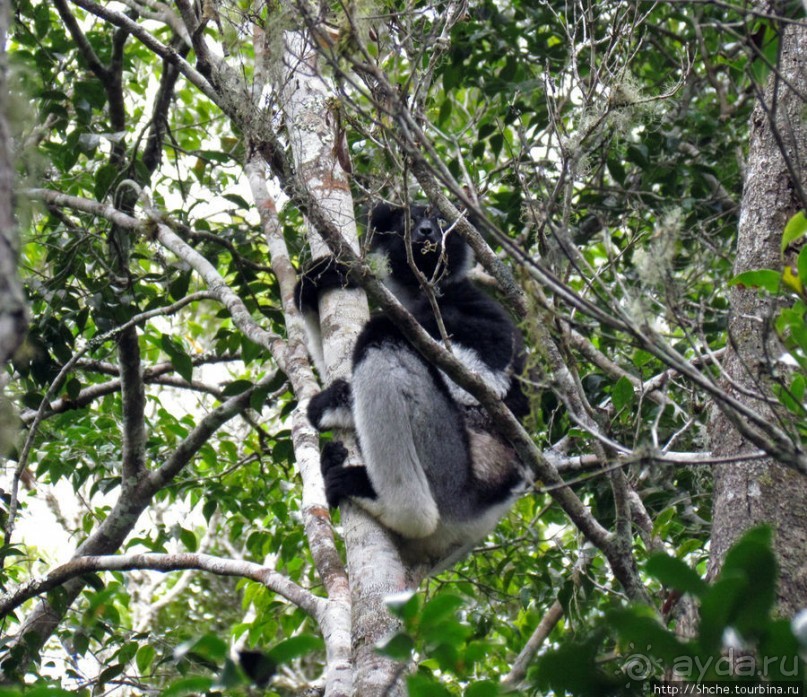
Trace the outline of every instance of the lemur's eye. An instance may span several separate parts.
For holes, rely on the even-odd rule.
[[[440,217],[439,216],[436,220],[436,221],[438,225],[441,229],[445,228],[447,226],[447,222],[444,218]]]

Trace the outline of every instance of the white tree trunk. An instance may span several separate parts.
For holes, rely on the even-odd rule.
[[[321,207],[331,218],[354,250],[359,250],[353,202],[346,173],[336,158],[336,120],[332,109],[333,91],[319,70],[317,54],[305,34],[287,32],[282,81],[279,91],[297,175]],[[397,629],[398,623],[387,611],[384,601],[387,596],[406,588],[405,572],[389,534],[376,522],[356,507],[342,506],[342,519],[347,551],[352,612],[352,639],[353,693],[365,697],[402,694],[402,687],[397,684],[401,672],[399,664],[375,652],[377,643]],[[350,375],[352,349],[358,334],[369,316],[364,291],[337,289],[323,294],[319,305],[324,361],[329,380]],[[344,683],[344,656],[329,656],[327,695],[342,694],[341,687]],[[314,259],[330,253],[315,230],[308,229]],[[336,658],[333,672],[330,664]]]

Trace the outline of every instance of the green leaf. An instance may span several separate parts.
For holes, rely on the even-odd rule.
[[[577,695],[596,695],[609,694],[605,688],[610,682],[598,664],[597,660],[601,642],[602,632],[589,637],[584,641],[570,641],[548,651],[537,659],[538,674],[538,685],[546,692],[551,691],[557,694],[571,693]]]
[[[765,525],[750,530],[727,552],[720,577],[742,577],[746,582],[747,593],[740,604],[735,608],[734,625],[740,632],[747,636],[763,629],[775,604],[778,570],[776,558],[771,549],[771,530]]]
[[[216,687],[227,689],[237,687],[243,684],[244,680],[240,675],[233,661],[228,658],[225,660],[224,665],[216,680]]]
[[[807,393],[807,380],[804,375],[798,374],[794,376],[790,386],[790,391],[795,399],[803,403],[805,398],[805,393]]]
[[[94,193],[96,200],[101,201],[105,199],[111,188],[113,183],[119,175],[119,169],[111,164],[105,164],[98,168],[95,178]]]
[[[223,194],[222,198],[223,198],[243,209],[250,209],[251,205],[241,196],[237,194],[231,193]]]
[[[743,578],[723,578],[713,583],[708,592],[703,595],[700,606],[700,642],[706,650],[715,650],[720,647],[724,631],[731,621],[733,610],[737,603],[742,601],[743,593],[747,591],[747,586]]]
[[[208,499],[204,504],[202,510],[205,520],[209,523],[211,518],[217,509],[218,503],[215,499]]]
[[[180,343],[167,334],[162,334],[161,339],[161,346],[168,356],[171,363],[182,378],[189,382],[192,380],[193,368],[193,363],[191,358],[184,349]]]
[[[213,679],[199,676],[192,676],[190,677],[182,678],[172,683],[161,693],[162,697],[179,697],[185,695],[196,695],[209,691],[213,685]]]
[[[141,646],[138,650],[135,657],[135,661],[138,671],[141,675],[148,674],[156,656],[156,650],[150,645],[146,644]]]
[[[798,275],[800,280],[803,285],[806,280],[807,282],[807,245],[801,249],[797,261],[797,265]]]
[[[198,548],[198,541],[196,535],[190,530],[181,527],[179,535],[182,544],[191,552],[196,552]]]
[[[729,626],[735,627],[745,638],[754,638],[765,633],[776,598],[777,565],[775,556],[771,550],[771,530],[764,525],[747,531],[740,540],[733,545],[727,553],[718,579],[701,598],[701,643],[708,649],[719,648],[724,629]]]
[[[76,400],[79,396],[81,389],[81,383],[77,378],[72,378],[65,384],[65,390],[71,400]]]
[[[656,554],[649,559],[646,565],[646,572],[668,587],[697,596],[702,595],[708,588],[707,584],[701,579],[699,575],[682,561],[665,554]]]
[[[98,682],[102,684],[117,677],[122,673],[124,669],[124,665],[120,664],[115,664],[104,669],[98,677]]]
[[[261,411],[266,403],[269,394],[269,390],[266,386],[255,390],[250,397],[250,408],[258,412]]]
[[[410,624],[419,613],[421,605],[421,596],[417,593],[408,591],[389,596],[384,600],[391,614],[403,620],[405,624]]]
[[[759,55],[751,64],[751,71],[755,80],[759,85],[763,85],[773,67],[777,65],[778,59],[779,33],[777,29],[765,20],[760,20],[766,25],[760,47]],[[758,30],[753,34],[759,34]]]
[[[397,633],[387,640],[378,644],[376,648],[381,653],[399,661],[409,661],[415,648],[414,640],[407,633]]]
[[[790,218],[784,229],[781,242],[781,250],[783,253],[791,243],[803,236],[807,233],[807,218],[804,211],[800,211]],[[800,275],[800,278],[806,279]]]
[[[185,272],[179,274],[170,284],[168,289],[169,295],[173,300],[177,301],[183,298],[187,295],[191,278],[191,272]]]
[[[185,353],[178,353],[170,356],[170,360],[179,375],[188,382],[192,382],[193,370],[193,363],[191,357]]]
[[[407,677],[407,685],[409,697],[453,697],[450,692],[432,677],[421,673]]]
[[[137,653],[139,646],[136,642],[127,642],[119,651],[116,658],[124,665],[130,662]]]
[[[421,628],[425,630],[441,623],[448,619],[453,619],[457,610],[464,605],[463,599],[456,595],[449,593],[442,593],[437,595],[424,606],[420,620]]]
[[[26,556],[26,553],[18,548],[12,545],[0,547],[0,560],[7,558],[5,557],[20,556]]]
[[[321,638],[311,635],[302,634],[282,641],[274,646],[267,652],[266,656],[277,664],[287,663],[306,654],[321,650],[324,645]]]
[[[772,294],[778,294],[781,280],[781,273],[777,271],[769,269],[759,269],[740,273],[729,281],[729,285],[736,285],[755,288],[761,288]]]
[[[495,697],[501,693],[501,692],[497,684],[489,680],[483,680],[479,681],[476,681],[470,684],[464,693],[465,697]]]
[[[656,616],[648,616],[646,607],[641,607],[613,610],[606,613],[606,619],[608,626],[616,630],[621,641],[625,644],[639,647],[652,646],[654,655],[670,664],[680,657],[691,654],[689,647],[681,642],[676,635],[661,624]]]
[[[612,177],[617,183],[622,184],[624,183],[626,176],[626,171],[621,161],[615,158],[612,158],[607,161],[606,165],[608,170]]]
[[[243,379],[239,379],[233,381],[226,385],[222,391],[224,396],[229,397],[240,394],[253,387],[254,383],[251,381]]]
[[[617,413],[622,412],[623,410],[631,408],[635,398],[634,388],[631,382],[626,376],[622,376],[616,383],[612,390],[612,399],[614,407]]]
[[[200,637],[192,639],[181,644],[174,649],[174,656],[178,659],[192,655],[197,659],[203,659],[212,663],[217,663],[224,660],[228,654],[228,644],[221,637],[211,632]]]
[[[438,123],[442,125],[450,118],[452,112],[453,104],[452,100],[450,98],[446,98],[440,107],[438,117]]]

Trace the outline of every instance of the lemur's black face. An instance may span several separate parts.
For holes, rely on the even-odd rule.
[[[412,259],[420,272],[429,280],[438,278],[446,279],[464,274],[471,257],[470,249],[459,234],[452,230],[436,210],[423,205],[413,205],[408,209],[380,204],[373,209],[370,217],[369,230],[372,235],[371,251],[384,253],[389,257],[391,275],[401,283],[410,284],[418,282],[409,264],[406,245],[411,243]]]

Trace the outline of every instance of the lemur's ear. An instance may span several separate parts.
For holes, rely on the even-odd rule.
[[[386,203],[378,203],[372,210],[369,217],[369,230],[380,232],[393,232],[402,228],[402,223],[403,209],[399,207],[394,207]]]

